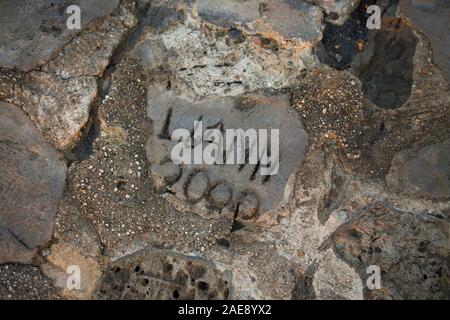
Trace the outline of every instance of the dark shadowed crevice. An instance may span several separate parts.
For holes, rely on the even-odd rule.
[[[348,20],[342,26],[326,23],[322,41],[318,46],[316,50],[319,60],[323,63],[331,66],[339,70],[346,69],[350,67],[355,57],[358,53],[358,42],[367,43],[368,31],[366,24],[368,16],[366,12],[367,5],[368,6],[376,3],[376,0],[363,0],[358,8],[353,11]]]
[[[86,160],[91,154],[93,150],[93,144],[100,132],[99,107],[109,93],[111,85],[111,75],[114,73],[116,66],[126,54],[130,50],[133,48],[144,28],[151,23],[151,22],[147,14],[151,4],[141,4],[136,9],[134,13],[138,20],[138,22],[135,27],[128,31],[123,37],[110,59],[108,65],[105,69],[101,77],[99,77],[97,81],[98,87],[98,95],[91,109],[88,122],[82,130],[81,134],[82,138],[77,143],[72,150],[72,154],[68,156],[69,162]]]
[[[413,58],[416,50],[417,40],[410,28],[405,25],[401,20],[396,20],[393,27],[388,29],[379,31],[374,34],[373,39],[374,51],[372,57],[366,62],[361,65],[355,73],[361,79],[363,92],[366,98],[380,108],[393,109],[400,107],[407,101],[411,94],[413,82]]]
[[[410,28],[400,19],[395,17],[395,12],[398,5],[398,0],[363,0],[360,5],[351,15],[348,21],[340,27],[327,22],[322,41],[318,46],[316,52],[321,62],[339,70],[348,70],[360,78],[365,98],[380,108],[393,109],[400,107],[407,101],[410,95],[413,82],[413,61],[417,40]],[[370,30],[366,27],[368,16],[366,12],[367,7],[374,4],[379,5],[382,13],[382,27],[378,30]]]
[[[292,300],[314,300],[317,298],[313,284],[315,274],[317,270],[317,265],[314,260],[303,273],[295,276],[295,286],[292,292]]]

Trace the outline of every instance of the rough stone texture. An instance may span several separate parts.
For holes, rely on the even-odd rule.
[[[21,72],[17,72],[17,70],[8,69],[4,69],[0,68],[0,101],[11,102],[17,92],[19,92],[25,73]]]
[[[118,260],[112,263],[100,281],[95,295],[100,299],[147,299],[151,300],[158,299],[183,300],[202,299],[225,299],[229,297],[232,286],[230,272],[217,270],[212,263],[198,258],[185,256],[171,252],[156,250],[151,251],[147,250]]]
[[[27,75],[23,84],[22,91],[15,101],[18,102],[36,125],[43,135],[52,146],[59,149],[69,148],[80,136],[80,130],[88,122],[90,107],[97,95],[97,83],[95,77],[83,77],[64,80],[57,76],[42,72],[37,72],[33,71]]]
[[[224,5],[220,1],[212,0],[203,0],[198,3],[198,11],[200,16],[207,21],[218,25],[225,28],[231,28],[236,23],[246,24],[255,20],[260,17],[259,9],[260,5],[260,1],[230,1]]]
[[[45,137],[55,148],[67,150],[73,147],[75,143],[81,136],[81,130],[87,125],[91,108],[97,97],[97,91],[104,88],[97,88],[97,77],[102,75],[113,53],[128,30],[134,26],[136,22],[134,16],[126,8],[121,8],[117,14],[109,17],[85,30],[75,39],[62,48],[56,57],[43,67],[43,71],[33,71],[24,76],[21,87],[17,88],[13,101],[21,106],[35,123]]]
[[[67,196],[73,199],[73,203],[64,201],[56,222],[56,237],[72,245],[86,248],[90,242],[81,243],[75,240],[85,233],[87,238],[91,238],[91,227],[84,224],[91,223],[101,243],[102,252],[108,259],[124,255],[140,248],[164,244],[176,249],[189,247],[191,252],[203,252],[231,230],[232,221],[226,217],[213,221],[206,222],[197,215],[181,213],[173,208],[154,187],[148,176],[149,164],[146,157],[145,148],[150,128],[149,120],[146,115],[145,74],[133,60],[123,59],[117,66],[108,96],[99,107],[98,124],[100,131],[92,146],[92,152],[87,154],[87,159],[72,164],[68,177]],[[84,249],[83,251],[96,257],[100,254]],[[86,220],[76,218],[78,215]]]
[[[317,53],[321,61],[340,70],[348,69],[362,80],[364,97],[380,108],[388,108],[392,109],[401,107],[411,95],[413,82],[413,61],[418,40],[407,21],[396,16],[397,6],[397,1],[390,0],[386,1],[363,0],[351,14],[348,20],[342,25],[326,24],[322,41],[317,47]],[[381,13],[381,29],[370,30],[366,27],[369,16],[366,9],[372,5],[380,6]]]
[[[318,270],[315,273],[312,283],[315,293],[317,299],[324,300],[341,300],[346,299],[359,300],[363,299],[363,291],[364,285],[359,278],[356,272],[345,262],[337,258],[332,249],[328,249],[319,258],[317,263],[319,264]]]
[[[217,0],[199,0],[197,7],[198,15],[209,22],[224,28],[228,29],[237,25],[244,25],[251,24],[250,28],[262,33],[273,33],[278,34],[287,39],[293,38],[305,43],[317,41],[321,36],[321,25],[320,21],[322,17],[320,10],[316,7],[302,1],[281,0],[267,1],[254,0],[246,1],[240,1],[232,0],[224,2]]]
[[[448,111],[450,106],[449,85],[441,73],[430,59],[431,49],[425,38],[415,33],[418,40],[413,61],[414,68],[413,73],[413,83],[411,89],[411,95],[403,105],[395,110],[383,111],[379,108],[369,103],[366,104],[366,114],[368,118],[368,128],[364,131],[359,140],[362,148],[362,159],[367,167],[371,166],[373,171],[386,175],[389,171],[392,160],[397,153],[418,144],[419,148],[431,144],[446,140],[449,134],[450,115]]]
[[[190,211],[193,205],[199,211],[213,211],[204,215],[209,216],[217,215],[214,210],[234,212],[238,211],[237,216],[245,220],[249,220],[260,214],[278,209],[281,201],[285,198],[285,190],[287,182],[301,161],[308,140],[295,111],[290,109],[290,104],[287,96],[268,96],[250,95],[224,99],[206,100],[190,103],[182,97],[173,95],[170,91],[163,91],[152,87],[148,91],[148,114],[153,122],[153,135],[148,142],[146,148],[151,168],[150,174],[158,189],[169,191],[184,202]],[[262,170],[269,167],[263,164],[250,164],[248,155],[244,164],[237,164],[237,158],[233,159],[233,164],[220,164],[228,151],[225,147],[234,142],[228,141],[225,136],[226,129],[279,129],[279,171],[276,175],[263,174]],[[194,121],[202,120],[202,133],[209,128],[219,128],[224,136],[224,156],[212,166],[206,164],[202,161],[198,164],[191,163],[176,165],[170,160],[173,147],[180,143],[171,139],[173,131],[179,128],[190,130],[193,145],[202,144],[202,153],[212,144],[207,141],[201,142],[193,136]],[[220,183],[227,185],[232,194],[230,201],[215,209],[211,197],[211,189]],[[253,147],[244,142],[245,154],[256,154],[257,150],[248,151]],[[176,176],[172,176],[173,165],[178,167]],[[257,143],[261,143],[262,136],[258,132]],[[271,133],[267,132],[267,142],[270,143]],[[274,162],[271,169],[277,170]],[[237,146],[232,149],[237,153]],[[175,198],[169,194],[168,199]]]
[[[428,198],[441,199],[446,199],[450,198],[450,140],[446,140],[441,143],[431,145],[418,150],[407,150],[399,154],[394,158],[389,175],[386,179],[390,187],[397,192],[407,194],[414,196],[424,196]]]
[[[309,271],[299,279],[310,278],[316,295],[321,292],[328,298],[344,298],[359,299],[363,297],[361,291],[356,288],[364,289],[364,299],[431,298],[444,298],[449,289],[445,271],[447,267],[449,236],[446,218],[448,203],[426,202],[403,197],[382,188],[378,182],[368,183],[353,177],[341,190],[342,196],[333,200],[337,209],[333,210],[324,223],[319,223],[313,213],[320,214],[322,196],[330,191],[327,185],[327,162],[320,150],[314,150],[307,157],[299,180],[297,209],[292,214],[292,218],[283,223],[283,235],[298,248],[302,248],[300,264],[303,265],[302,260],[312,260],[315,266],[316,272]],[[377,265],[381,268],[382,290],[368,290],[365,283],[368,276],[365,269],[370,265]],[[362,285],[355,284],[348,286],[344,284],[356,281],[349,272],[338,272],[341,277],[332,277],[338,268],[349,268],[342,264],[341,258],[356,270],[356,279],[362,279]],[[423,253],[416,253],[423,239],[428,239],[428,243],[433,243],[429,249],[421,249]],[[331,259],[334,255],[330,253],[330,246],[334,246],[338,261]],[[423,278],[418,268],[430,273]],[[375,209],[371,209],[374,202],[383,203]],[[342,165],[332,159],[333,167]],[[437,272],[438,276],[430,275],[433,269]],[[393,287],[392,281],[396,281],[397,290]],[[397,294],[400,287],[403,291],[401,295]],[[288,251],[289,245],[285,244],[284,249]],[[434,279],[427,283],[426,277]],[[319,172],[324,172],[325,176],[320,176]],[[320,244],[315,250],[315,242]],[[442,270],[442,280],[438,279]],[[431,282],[435,283],[427,287]]]
[[[45,274],[54,281],[56,287],[62,289],[61,294],[67,298],[76,299],[90,299],[95,288],[97,281],[101,275],[101,269],[96,257],[89,256],[87,252],[82,251],[81,249],[70,244],[63,243],[59,243],[52,246],[51,247],[50,253],[47,258],[48,263],[42,266],[42,268]],[[73,271],[67,268],[71,266],[78,266],[80,273],[80,289],[75,289],[67,286],[67,282],[70,281],[69,277]]]
[[[312,3],[313,3],[323,9],[326,14],[326,18],[327,22],[337,25],[341,25],[345,23],[349,17],[349,16],[359,4],[361,0],[305,0]]]
[[[316,49],[317,54],[321,62],[329,65],[340,70],[343,70],[349,67],[368,42],[367,37],[371,32],[366,26],[368,17],[367,8],[370,5],[375,4],[376,0],[362,0],[359,5],[351,13],[345,22],[336,24],[331,18],[331,16],[338,18],[338,23],[341,18],[333,14],[327,16],[322,38]],[[344,3],[347,1],[327,1],[327,4],[333,3]]]
[[[5,67],[17,67],[25,71],[28,71],[43,62],[59,48],[69,41],[78,30],[68,30],[66,26],[66,21],[69,16],[66,12],[66,8],[70,5],[78,5],[81,10],[81,23],[83,28],[93,20],[109,13],[118,6],[119,0],[89,0],[59,1],[54,2],[43,0],[19,0],[14,2],[6,1],[2,1],[0,5],[0,19],[2,22],[2,29],[0,35],[0,66]]]
[[[206,25],[192,14],[189,10],[185,10],[179,18],[168,27],[155,34],[153,28],[144,28],[142,33],[133,51],[133,56],[138,59],[146,70],[153,76],[161,70],[168,70],[176,76],[173,80],[181,93],[195,100],[200,97],[213,96],[236,95],[264,88],[281,88],[289,86],[296,78],[301,77],[304,69],[316,62],[310,55],[311,48],[316,41],[310,40],[302,44],[284,41],[265,34],[257,34],[236,28],[224,30],[214,25]]]
[[[0,300],[40,300],[61,299],[61,297],[58,293],[51,280],[46,277],[38,268],[34,266],[14,264],[2,264],[0,267]]]
[[[449,299],[450,280],[448,255],[450,249],[448,220],[441,216],[435,216],[427,214],[416,214],[399,210],[380,204],[375,204],[362,210],[361,214],[338,228],[333,236],[337,253],[363,275],[369,265],[378,265],[382,271],[383,288],[388,289],[387,294],[397,299]]]
[[[358,145],[358,138],[362,132],[362,124],[364,120],[363,109],[363,97],[360,83],[357,78],[346,72],[340,72],[327,68],[320,68],[309,71],[305,78],[299,82],[293,93],[293,104],[300,115],[305,125],[307,131],[315,140],[322,141],[333,141],[345,151],[346,156],[350,159],[359,158],[361,152]]]
[[[353,68],[353,72],[360,78],[363,84],[362,88],[366,98],[378,107],[393,109],[402,106],[409,98],[412,92],[413,78],[413,59],[415,54],[416,46],[418,41],[410,28],[401,19],[393,19],[388,21],[383,29],[371,33],[369,43],[359,60]]]
[[[135,26],[136,20],[130,11],[122,7],[119,11],[114,15],[105,19],[101,22],[87,29],[79,36],[66,45],[58,53],[57,57],[49,62],[44,68],[46,72],[55,74],[64,79],[83,76],[101,76],[108,65],[112,56],[120,42],[129,29]]]
[[[66,167],[58,154],[44,141],[39,132],[21,110],[10,104],[0,103],[0,146],[1,150],[0,165],[0,239],[0,263],[11,262],[29,263],[39,248],[49,242],[52,236],[54,218],[58,203],[63,193],[66,171]]]
[[[91,299],[96,282],[101,275],[101,258],[102,248],[100,240],[92,223],[89,219],[82,215],[82,212],[77,204],[77,201],[66,193],[60,203],[55,221],[54,240],[51,246],[42,251],[42,254],[45,258],[44,263],[40,266],[46,276],[53,280],[55,286],[64,298],[75,299]],[[70,266],[78,266],[80,271],[80,289],[74,289],[67,286],[70,274],[68,268]]]
[[[450,34],[448,31],[448,23],[450,15],[450,2],[443,0],[431,0],[433,1],[414,0],[410,1],[406,0],[401,0],[399,5],[402,14],[410,20],[415,28],[424,33],[431,43],[433,48],[434,60],[446,76],[447,80],[450,81]]]
[[[374,33],[370,40],[378,39],[379,46],[375,46],[373,42],[369,42],[361,53],[352,64],[351,71],[357,75],[366,74],[361,80],[361,88],[368,88],[375,94],[371,97],[367,96],[367,89],[360,102],[360,108],[359,121],[353,122],[346,121],[343,125],[338,126],[338,130],[346,129],[349,123],[356,131],[348,146],[354,145],[358,151],[352,153],[354,160],[350,162],[355,171],[366,175],[384,177],[389,171],[392,160],[397,153],[418,143],[421,147],[444,140],[448,137],[450,120],[448,111],[449,105],[449,85],[440,71],[436,67],[430,58],[431,48],[424,37],[408,28],[402,20],[386,17],[385,28]],[[410,75],[405,68],[399,73],[379,72],[361,57],[365,57],[379,65],[388,64],[373,58],[376,51],[385,51],[389,46],[387,39],[398,43],[400,47],[404,47],[399,56],[389,58],[391,54],[379,55],[380,59],[387,58],[401,62],[400,57],[409,52],[409,59],[413,50],[412,66],[409,61],[406,65],[412,68]],[[300,87],[300,92],[306,96],[305,102],[312,101],[309,97],[316,96],[318,101],[332,99],[333,94],[327,90],[317,89],[317,85],[328,82],[316,81],[311,77],[307,76]],[[317,117],[303,118],[306,129],[315,124],[314,130],[336,126],[340,122],[328,118],[327,114],[319,116],[319,112],[312,103],[306,110],[312,110],[311,114]],[[373,97],[392,105],[396,109],[386,109],[373,103]],[[403,81],[396,81],[391,87],[389,77],[402,77]],[[341,77],[346,73],[339,72],[332,77]],[[301,102],[302,97],[296,97],[296,103]],[[414,44],[415,50],[411,48],[408,44]],[[364,66],[357,70],[356,65]],[[355,83],[359,87],[358,80],[354,79]],[[330,102],[332,106],[336,103]]]
[[[450,85],[432,57],[445,45],[432,40],[442,31],[443,1],[400,2],[395,0],[290,1],[124,0],[112,11],[61,42],[56,34],[48,51],[18,62],[23,70],[29,61],[36,61],[32,71],[0,68],[0,101],[15,103],[23,108],[53,144],[61,144],[69,167],[66,190],[58,207],[52,241],[27,252],[17,239],[11,242],[10,258],[36,264],[39,268],[0,264],[0,293],[7,298],[46,298],[53,289],[66,299],[174,298],[285,299],[385,299],[420,298],[449,299],[449,252],[448,143],[450,136]],[[256,171],[254,180],[239,176],[239,168],[218,173],[217,168],[201,168],[200,174],[165,160],[156,164],[147,160],[168,154],[163,148],[172,129],[182,126],[190,127],[201,116],[205,123],[220,118],[225,127],[280,126],[292,134],[286,154],[289,170],[264,182]],[[366,30],[366,6],[373,4],[382,6],[382,30]],[[67,290],[67,266],[78,265],[81,270],[81,290]],[[373,264],[381,267],[381,289],[368,290],[366,268]],[[188,283],[189,264],[206,268],[206,277]],[[433,31],[420,28],[421,17],[433,12]],[[21,201],[21,194],[2,187],[1,197]],[[264,214],[259,210],[264,203],[278,207]],[[303,144],[307,132],[309,140],[298,156],[295,144]],[[186,188],[175,187],[189,171]],[[41,21],[44,31],[52,29],[52,22]],[[43,8],[36,17],[53,16]],[[30,191],[47,190],[44,182]],[[41,271],[54,282],[55,288],[42,276]],[[18,278],[31,279],[23,286]],[[28,44],[18,41],[17,50]],[[417,8],[427,13],[415,16]]]

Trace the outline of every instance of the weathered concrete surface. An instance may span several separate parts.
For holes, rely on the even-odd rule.
[[[366,56],[360,59],[358,65],[353,67],[353,71],[361,80],[363,84],[362,88],[366,98],[378,107],[383,108],[394,109],[402,106],[408,99],[411,95],[413,82],[413,63],[418,39],[406,23],[399,19],[392,19],[385,23],[383,29],[372,32],[369,36],[369,44],[364,53]]]
[[[51,280],[45,276],[39,268],[35,266],[15,264],[2,264],[0,267],[0,298],[3,300],[39,300],[60,299],[62,298],[57,291]]]
[[[49,143],[56,148],[66,150],[70,149],[81,137],[81,129],[86,126],[91,108],[98,95],[98,90],[104,88],[97,88],[98,77],[103,75],[105,69],[110,62],[111,57],[125,34],[137,23],[134,17],[126,8],[120,8],[118,15],[108,17],[85,30],[75,39],[62,48],[56,57],[43,66],[42,71],[31,71],[24,78],[21,87],[16,88],[15,95],[12,100],[23,108],[35,123]]]
[[[16,103],[28,112],[50,142],[61,145],[70,165],[65,193],[58,206],[53,237],[48,248],[43,245],[28,254],[16,241],[11,244],[23,261],[36,263],[64,298],[132,298],[341,299],[444,298],[448,297],[448,226],[449,204],[436,181],[445,187],[447,147],[438,146],[450,138],[450,92],[448,82],[433,62],[430,42],[404,19],[396,17],[396,1],[377,1],[390,7],[383,11],[383,28],[367,37],[365,7],[373,0],[365,0],[340,27],[354,1],[196,1],[186,0],[125,1],[110,15],[100,18],[38,62],[40,68],[29,72],[0,68],[0,101]],[[187,180],[186,188],[174,187],[181,171],[174,166],[155,165],[147,159],[167,154],[160,147],[170,131],[200,119],[206,122],[221,118],[228,127],[280,126],[292,133],[301,119],[309,138],[308,145],[298,158],[287,152],[288,165],[294,167],[288,179],[261,181],[257,171],[253,180],[238,176],[233,170],[220,173],[221,180],[214,180],[219,170],[209,167]],[[46,281],[35,267],[5,273],[12,288],[0,293],[13,298],[48,294]],[[203,202],[216,212],[236,199],[236,189],[266,188],[262,201],[270,202],[284,193],[278,209],[271,214],[254,215],[260,202],[258,191],[242,192],[238,210],[209,216],[196,205]],[[313,48],[320,41],[324,24],[327,47],[335,69],[320,64]],[[381,290],[368,290],[366,268],[373,263],[381,268]],[[82,273],[81,290],[67,290],[67,266],[78,265]],[[207,276],[188,283],[188,265],[198,264],[207,268]],[[344,70],[363,56],[364,78],[362,70]],[[231,286],[218,288],[224,270],[232,279]],[[408,169],[411,176],[393,174],[396,167]],[[20,277],[33,280],[27,286],[19,286],[16,280]],[[292,142],[301,143],[305,134],[293,135]],[[167,117],[168,103],[173,103],[171,117]],[[395,100],[392,108],[387,107],[386,100]],[[67,128],[58,123],[63,114]],[[33,189],[45,190],[45,182]],[[149,137],[157,142],[148,148]],[[155,248],[164,253],[154,256]],[[408,193],[405,184],[415,191]],[[111,270],[117,264],[122,270]],[[420,186],[427,194],[413,187]]]
[[[144,250],[116,261],[111,264],[100,281],[95,294],[100,299],[149,299],[178,300],[209,299],[218,300],[228,299],[232,286],[231,274],[226,271],[219,270],[209,261],[198,258],[186,256],[163,250]]]
[[[56,237],[61,241],[77,247],[86,248],[90,242],[79,243],[72,231],[77,230],[75,234],[85,234],[87,239],[91,238],[91,227],[85,226],[85,222],[76,216],[86,217],[87,222],[92,224],[107,257],[116,257],[134,251],[130,248],[155,245],[153,239],[169,244],[175,248],[190,247],[192,251],[202,252],[231,229],[231,221],[224,219],[206,222],[197,215],[181,213],[171,206],[154,187],[148,176],[150,168],[146,155],[145,147],[150,129],[150,120],[146,114],[146,76],[136,63],[125,58],[117,67],[112,80],[109,96],[99,107],[100,121],[99,125],[101,130],[92,147],[92,152],[84,161],[73,163],[68,178],[67,194],[73,199],[73,204],[63,203],[57,218]],[[99,254],[83,248],[83,252],[95,256]]]
[[[202,18],[211,23],[213,23],[225,28],[231,28],[236,23],[246,24],[259,18],[260,16],[259,8],[260,2],[258,1],[229,1],[226,3],[214,0],[203,0],[199,1],[197,10]]]
[[[0,147],[1,151],[0,162],[0,238],[0,263],[11,262],[29,263],[40,246],[45,245],[52,237],[54,219],[58,203],[63,193],[66,171],[66,166],[59,156],[44,140],[37,129],[21,110],[10,104],[0,103]]]
[[[194,100],[201,97],[216,96],[233,96],[266,88],[278,89],[287,87],[301,77],[305,69],[316,63],[311,53],[313,45],[321,38],[308,39],[303,43],[288,41],[269,33],[250,31],[242,27],[236,27],[226,30],[213,24],[206,25],[191,9],[185,9],[174,20],[170,14],[166,19],[171,22],[157,33],[152,26],[144,28],[132,53],[133,57],[137,58],[152,77],[164,70],[170,71],[176,77],[172,81],[179,89],[179,93],[187,96]],[[221,11],[222,3],[217,2],[217,7],[211,7]],[[164,11],[164,5],[159,11]]]
[[[360,80],[354,78],[355,88],[347,91],[350,97],[354,97],[357,89],[363,91],[363,96],[359,95],[359,100],[352,103],[353,108],[359,105],[359,113],[355,113],[355,119],[350,112],[347,116],[345,111],[352,112],[351,108],[343,106],[342,112],[335,121],[328,112],[341,105],[339,95],[333,95],[329,88],[333,85],[339,86],[335,89],[339,94],[341,85],[345,72],[334,72],[327,75],[327,81],[321,80],[323,75],[314,80],[315,71],[299,82],[299,94],[294,92],[295,104],[305,104],[303,120],[309,134],[312,130],[322,132],[330,127],[341,136],[347,131],[346,144],[355,146],[354,152],[349,153],[354,171],[383,178],[389,172],[392,160],[398,152],[419,143],[421,147],[440,141],[446,140],[449,134],[450,115],[448,111],[450,107],[450,87],[445,78],[430,58],[432,51],[427,39],[422,35],[413,31],[401,19],[389,19],[390,23],[372,36],[367,44],[359,56],[366,56],[377,66],[397,61],[398,67],[403,66],[401,72],[381,72],[385,67],[376,68],[366,61],[354,62],[363,67],[350,70],[357,75],[365,74]],[[393,56],[394,50],[389,49],[393,43],[397,43],[396,47],[404,47]],[[389,51],[389,54],[374,54],[375,51]],[[383,104],[387,106],[392,105],[394,109],[382,108]],[[331,106],[326,107],[326,102],[329,98]],[[371,98],[366,94],[370,92],[375,93]],[[320,114],[320,109],[326,109],[325,114]],[[401,77],[401,81],[395,81],[395,77]],[[344,118],[348,119],[342,123],[339,119]],[[319,108],[315,109],[315,104],[320,104]],[[333,135],[329,135],[328,140],[332,139]],[[376,100],[383,103],[377,105]]]
[[[366,26],[368,15],[366,11],[367,5],[376,1],[374,0],[363,0],[342,23],[338,23],[344,16],[331,12],[326,15],[326,22],[321,41],[316,47],[317,54],[321,62],[329,65],[340,70],[344,70],[350,66],[356,56],[360,53],[367,41],[367,36],[370,31]],[[330,8],[336,4],[344,4],[349,1],[314,1],[317,2],[323,2],[323,6]],[[334,21],[332,18],[338,18]],[[328,11],[324,9],[326,13]]]
[[[313,278],[312,284],[317,299],[322,300],[361,300],[365,297],[363,296],[364,284],[361,280],[353,268],[339,258],[331,248],[330,248],[318,256],[317,262],[318,266]]]
[[[351,13],[359,4],[361,0],[307,0],[305,1],[310,2],[318,6],[323,9],[326,14],[326,18],[327,22],[337,25],[341,25],[346,22],[349,17]]]
[[[348,159],[356,159],[360,157],[361,153],[360,146],[358,146],[358,137],[361,135],[364,118],[363,111],[363,97],[361,84],[356,77],[346,72],[339,72],[330,68],[317,68],[309,71],[303,80],[298,82],[297,86],[293,89],[293,105],[300,115],[307,131],[316,141],[334,141],[344,152]]]
[[[54,284],[66,298],[77,299],[90,299],[95,288],[97,281],[101,275],[101,269],[96,257],[93,257],[79,248],[67,243],[58,243],[51,246],[50,253],[47,258],[47,263],[41,267],[44,273],[44,274],[53,280]],[[80,273],[80,287],[75,289],[67,285],[72,280],[68,278],[76,271],[69,269],[70,265],[71,266],[78,266]]]
[[[22,107],[36,125],[42,134],[53,147],[60,149],[69,148],[80,136],[80,129],[87,123],[91,106],[97,95],[97,80],[93,77],[85,77],[73,78],[65,80],[57,76],[42,72],[33,71],[27,75],[22,88],[22,92],[15,97],[15,101]]]
[[[434,60],[446,76],[447,80],[450,81],[450,36],[448,24],[450,17],[450,3],[445,0],[433,0],[429,1],[417,0],[401,0],[399,4],[402,15],[406,17],[412,22],[413,26],[421,32],[428,38],[432,45],[433,49]]]
[[[66,26],[66,21],[69,16],[66,12],[66,8],[70,5],[78,5],[81,10],[81,20],[82,28],[95,19],[110,13],[113,9],[117,7],[119,0],[81,0],[67,1],[25,0],[12,1],[2,1],[0,4],[0,21],[2,21],[2,29],[0,32],[0,66],[5,67],[16,67],[25,71],[29,70],[44,62],[49,57],[59,48],[69,41],[78,31],[76,30],[69,31]]]
[[[274,96],[248,95],[231,98],[203,100],[193,103],[180,96],[175,96],[171,92],[154,88],[148,88],[148,116],[152,119],[154,133],[147,143],[146,149],[151,168],[150,175],[158,189],[173,192],[190,209],[192,204],[196,210],[207,216],[214,216],[216,211],[233,213],[239,208],[238,217],[247,220],[257,219],[261,213],[277,210],[286,197],[285,190],[289,179],[302,160],[307,142],[307,136],[295,111],[291,109],[288,96],[284,95]],[[171,160],[173,148],[180,142],[171,140],[172,133],[177,129],[184,129],[194,132],[194,121],[201,119],[203,127],[196,128],[204,133],[207,128],[216,128],[224,134],[223,152],[220,156],[211,151],[211,147],[218,143],[212,136],[207,142],[203,137],[198,138],[191,134],[192,146],[202,144],[201,151],[216,157],[213,165],[209,165],[200,159],[200,163],[193,164],[193,152],[190,156],[192,163],[174,164]],[[254,130],[259,148],[244,141],[243,147],[247,156],[244,164],[237,163],[237,147],[225,137],[227,129]],[[249,163],[249,157],[257,157],[257,150],[279,155],[279,167],[275,162],[268,164]],[[261,150],[264,142],[269,149],[273,128],[279,132],[279,149]],[[235,158],[226,160],[233,163],[223,163],[230,150],[232,145]],[[268,129],[267,136],[262,136],[257,130]],[[176,200],[168,194],[169,199]]]
[[[87,29],[60,50],[56,58],[51,60],[44,68],[44,71],[58,75],[63,79],[84,76],[102,76],[103,72],[110,62],[112,56],[120,42],[126,34],[128,30],[135,26],[137,21],[131,12],[125,8],[121,7],[117,14],[109,17]]]
[[[276,38],[276,34],[280,34],[284,39],[296,39],[304,43],[320,41],[321,33],[321,25],[322,13],[318,8],[303,1],[278,0],[270,1],[261,1],[257,0],[243,1],[229,0],[231,1],[209,0],[200,0],[197,5],[197,9],[199,16],[211,23],[227,29],[240,25],[249,25],[249,28],[259,32],[268,34],[272,33]]]
[[[388,290],[381,292],[383,298],[410,299],[448,299],[450,290],[449,256],[450,245],[448,221],[442,216],[435,216],[428,214],[417,214],[400,210],[381,204],[375,204],[363,209],[361,214],[338,228],[333,237],[335,248],[340,257],[352,265],[363,276],[366,272],[368,266],[373,265],[379,266],[382,271],[381,276],[383,287]]]
[[[89,219],[83,216],[76,200],[66,193],[60,203],[55,220],[54,235],[54,240],[49,248],[46,248],[42,253],[45,259],[42,263],[41,268],[45,275],[53,281],[54,285],[65,298],[74,299],[90,299],[95,288],[96,283],[102,272],[100,264],[101,248],[100,240],[92,223]],[[80,288],[75,290],[71,289],[67,285],[69,278],[75,270],[68,270],[69,266],[78,266],[80,271],[81,277]]]

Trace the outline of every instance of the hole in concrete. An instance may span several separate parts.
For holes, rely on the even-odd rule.
[[[118,181],[116,184],[116,188],[120,191],[121,191],[125,190],[126,184],[126,182],[124,181]]]
[[[317,54],[321,62],[340,70],[348,69],[361,79],[363,92],[366,98],[380,108],[391,109],[398,108],[406,102],[410,95],[413,82],[413,60],[417,40],[410,29],[402,20],[395,17],[395,12],[398,4],[397,0],[378,1],[374,0],[363,0],[360,5],[351,15],[348,21],[341,26],[326,23],[322,41],[317,48]],[[366,26],[368,16],[365,9],[372,4],[378,4],[382,10],[382,28],[378,30],[369,30]]]
[[[203,281],[199,281],[197,285],[198,289],[205,291],[207,291],[209,288],[209,284]]]
[[[190,257],[171,252],[158,250],[146,250],[120,259],[114,263],[114,267],[108,269],[99,282],[94,296],[101,299],[141,299],[144,294],[149,299],[183,299],[187,300],[196,299],[223,299],[227,298],[231,274],[227,271],[221,271],[216,269],[211,262],[203,259]],[[138,275],[145,267],[145,276],[139,276],[135,274],[138,265],[139,267]],[[114,272],[120,267],[120,272]]]
[[[91,154],[93,150],[93,144],[100,132],[100,127],[98,119],[98,107],[94,106],[90,111],[89,120],[86,126],[83,128],[81,133],[82,137],[75,145],[72,150],[72,153],[77,161],[82,161],[87,159]]]
[[[217,242],[219,245],[227,249],[230,247],[230,243],[227,239],[221,238],[222,239],[218,239]]]
[[[321,62],[329,65],[340,70],[349,68],[355,57],[358,53],[358,48],[357,44],[359,41],[366,42],[368,30],[366,24],[368,16],[366,12],[366,7],[375,3],[377,0],[363,0],[358,8],[354,11],[352,13],[349,19],[342,26],[326,23],[322,41],[317,49],[317,54]],[[330,13],[330,16],[333,20],[333,13]],[[334,17],[335,20],[340,17]]]
[[[357,239],[361,238],[361,235],[359,231],[355,229],[352,229],[350,232],[350,236],[353,238]]]
[[[232,226],[230,233],[231,232],[235,232],[244,228],[245,226],[245,225],[235,220],[234,219]]]
[[[407,101],[411,93],[413,81],[413,60],[417,43],[417,39],[409,28],[402,21],[398,20],[397,25],[389,30],[381,30],[375,33],[373,38],[374,44],[374,52],[372,57],[364,67],[359,75],[362,82],[362,90],[367,99],[379,107],[389,109],[394,109],[399,107]]]
[[[163,272],[166,273],[170,273],[172,271],[173,267],[173,265],[171,264],[164,264],[163,267]]]

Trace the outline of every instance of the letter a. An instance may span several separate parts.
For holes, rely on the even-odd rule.
[[[71,275],[67,278],[66,285],[69,290],[77,289],[77,290],[81,289],[81,274],[80,267],[77,265],[69,265],[67,269],[67,273]]]
[[[79,6],[77,5],[69,5],[71,6],[67,7],[66,12],[67,14],[71,14],[68,18],[66,22],[66,25],[69,30],[80,30],[81,28],[81,11]]]
[[[376,265],[371,265],[367,268],[366,272],[367,274],[371,274],[368,278],[366,282],[368,289],[372,290],[373,289],[380,289],[381,287],[381,280],[380,267]]]
[[[367,8],[367,13],[372,15],[368,17],[367,23],[366,25],[369,30],[380,29],[381,29],[381,10],[379,6],[377,5],[372,5]]]
[[[192,164],[191,147],[192,141],[191,143],[191,138],[189,130],[180,128],[174,130],[171,136],[171,140],[178,142],[171,150],[171,159],[174,164]]]

